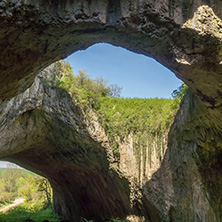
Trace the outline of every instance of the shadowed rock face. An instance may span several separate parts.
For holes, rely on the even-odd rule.
[[[160,214],[167,213],[167,215],[162,215],[163,221],[222,221],[222,194],[220,189],[222,182],[222,171],[221,156],[222,148],[221,129],[222,123],[218,116],[217,110],[206,108],[204,104],[195,96],[189,90],[182,101],[181,106],[175,118],[168,135],[168,148],[160,168],[143,187],[143,193],[149,201],[153,202],[157,209],[162,209]],[[167,212],[163,209],[169,208]]]
[[[188,84],[191,88],[208,106],[217,107],[221,105],[222,48],[221,40],[222,34],[221,28],[222,8],[222,1],[178,1],[165,0],[157,1],[130,1],[126,0],[106,1],[102,0],[92,1],[85,0],[79,1],[24,1],[20,0],[14,1],[2,0],[0,6],[0,46],[1,50],[0,61],[0,98],[4,100],[24,91],[31,84],[36,73],[54,61],[67,56],[80,49],[84,49],[97,42],[105,42],[124,47],[132,51],[153,57],[162,64],[170,69],[180,78]]]
[[[222,76],[222,13],[222,1],[130,1],[124,0],[120,1],[22,1],[2,0],[0,4],[0,97],[2,101],[0,105],[0,157],[10,160],[47,177],[53,186],[55,194],[55,211],[73,221],[79,221],[80,216],[96,219],[98,221],[131,214],[143,217],[148,221],[193,221],[218,222],[222,221],[222,194],[220,188],[222,184],[221,148],[222,144],[221,137],[222,121],[221,114],[222,94],[221,90]],[[33,86],[29,89],[37,73],[51,63],[80,49],[84,49],[97,42],[105,42],[124,47],[132,51],[152,57],[171,70],[181,79],[188,84],[195,96],[187,95],[170,131],[164,159],[159,162],[160,168],[149,176],[134,172],[134,164],[122,167],[113,164],[113,158],[104,132],[97,122],[96,116],[92,115],[90,121],[86,119],[86,114],[77,107],[69,97],[54,89],[40,84],[41,75],[36,80]],[[133,150],[127,155],[133,160]]]
[[[1,104],[1,117],[1,157],[7,156],[7,160],[15,162],[48,178],[52,184],[55,196],[55,201],[59,202],[55,205],[56,212],[64,216],[72,221],[79,221],[80,216],[92,218],[102,221],[116,215],[124,216],[130,211],[129,188],[129,182],[125,179],[120,177],[117,172],[109,168],[109,164],[104,146],[98,141],[94,140],[88,131],[86,125],[83,120],[84,116],[79,108],[76,106],[67,93],[61,95],[61,91],[48,87],[40,83],[40,78],[36,78],[34,85],[24,93],[6,103]],[[17,137],[17,142],[13,141]]]

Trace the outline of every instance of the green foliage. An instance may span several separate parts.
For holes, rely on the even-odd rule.
[[[1,172],[0,173],[0,206],[10,202],[16,197],[17,197],[17,193],[18,187],[17,181],[20,175],[20,174],[17,169],[12,168],[10,169],[5,170]]]
[[[142,133],[148,129],[152,132],[162,131],[168,123],[169,125],[169,119],[172,113],[172,108],[173,100],[169,99],[160,99],[156,98],[152,99],[145,99],[133,98],[135,99],[127,98],[128,99],[120,98],[114,98],[104,97],[100,104],[100,108],[97,109],[100,121],[108,130],[112,131],[116,131],[118,136],[122,138],[126,135],[132,133],[134,134],[138,132]]]
[[[96,111],[98,117],[101,124],[104,128],[109,138],[110,143],[114,153],[118,157],[119,152],[118,147],[118,139],[122,140],[129,135],[133,135],[134,139],[135,147],[140,147],[147,143],[148,139],[152,138],[150,142],[157,142],[160,148],[162,146],[163,134],[169,127],[172,121],[172,118],[175,114],[179,106],[180,101],[186,90],[186,86],[184,84],[178,89],[173,92],[174,99],[160,99],[156,98],[152,99],[140,99],[136,98],[132,99],[126,98],[128,99],[119,98],[120,96],[121,88],[115,85],[107,86],[107,83],[102,78],[92,79],[83,71],[79,71],[78,75],[74,76],[71,67],[67,62],[60,61],[56,63],[54,73],[55,77],[50,77],[51,85],[67,91],[71,96],[81,107],[92,108]],[[159,148],[158,152],[161,156],[161,151]],[[141,150],[137,153],[142,152]]]
[[[174,98],[182,99],[186,92],[188,88],[188,86],[184,83],[182,83],[177,89],[173,91],[171,95],[172,95],[173,99]]]
[[[102,78],[91,79],[86,72],[80,70],[78,74],[75,77],[70,66],[68,62],[60,61],[56,63],[56,67],[54,71],[55,76],[50,78],[51,85],[56,86],[67,91],[74,100],[80,105],[84,106],[93,107],[93,108],[99,106],[100,101],[102,97],[107,96],[115,97],[120,96],[121,88],[115,85],[108,86],[106,85],[106,81]]]
[[[17,222],[30,221],[41,222],[45,220],[47,220],[51,222],[59,222],[60,220],[61,219],[57,216],[55,214],[54,216],[51,208],[47,208],[45,209],[41,203],[35,204],[37,203],[31,203],[33,204],[28,203],[24,203],[10,210],[3,214],[0,214],[0,221],[3,222]]]
[[[41,193],[41,197],[45,197],[45,206],[47,207],[51,205],[52,201],[52,189],[50,185],[50,184],[47,179],[43,177],[40,177],[36,179],[35,184],[35,186],[36,184],[38,189],[37,191]]]
[[[125,219],[121,219],[117,218],[115,219],[110,220],[107,222],[129,222],[129,221]],[[81,218],[81,222],[94,222],[94,220],[88,220],[84,218]]]
[[[173,105],[172,107],[174,101],[170,99],[160,99],[156,98],[152,99],[142,99],[136,98],[132,99],[116,98],[104,97],[101,101],[99,108],[97,110],[98,117],[100,122],[103,126],[112,144],[114,151],[114,153],[118,154],[118,144],[116,141],[117,137],[123,140],[126,136],[131,134],[136,138],[141,141],[142,137],[146,134],[160,134],[164,132],[169,126],[171,121],[171,117],[174,110]]]
[[[174,100],[174,104],[173,105],[176,110],[177,107],[178,109],[181,101],[188,89],[188,86],[184,83],[182,83],[179,87],[172,92],[171,96],[172,96]]]
[[[1,172],[0,173],[0,207],[5,204],[8,203],[12,202],[16,197],[24,197],[26,202],[36,202],[44,204],[45,206],[49,206],[51,203],[52,195],[52,190],[49,183],[46,179],[28,171],[22,169],[12,168],[8,168]]]
[[[91,79],[86,72],[80,70],[78,74],[75,77],[68,62],[58,61],[56,64],[52,74],[45,79],[43,79],[43,82],[51,85],[51,86],[59,88],[67,91],[70,95],[80,106],[95,107],[99,105],[101,98],[105,96],[116,97],[120,97],[121,88],[115,85],[107,86],[107,82],[102,78]]]
[[[122,88],[115,84],[112,84],[108,86],[107,96],[108,95],[110,97],[115,98],[119,98],[122,90]]]
[[[53,215],[51,207],[52,195],[52,190],[48,180],[44,178],[29,171],[21,169],[15,168],[7,168],[0,172],[0,208],[13,202],[16,197],[21,197],[25,198],[25,203],[14,208],[4,213],[0,214],[0,221],[4,222],[25,221],[31,219],[37,222],[49,219],[48,220],[52,222],[60,221],[58,217]]]

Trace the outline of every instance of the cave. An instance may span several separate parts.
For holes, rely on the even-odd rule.
[[[215,222],[222,221],[222,194],[220,188],[222,183],[221,146],[221,133],[222,129],[221,114],[222,94],[221,90],[222,76],[222,1],[166,1],[130,1],[126,0],[112,1],[90,1],[86,0],[76,1],[67,0],[63,1],[21,1],[5,0],[0,3],[0,46],[1,50],[0,59],[0,158],[9,160],[48,178],[54,190],[54,208],[56,213],[71,221],[78,221],[82,215],[100,222],[111,218],[132,215],[144,217],[146,221],[198,221]],[[127,177],[121,177],[110,165],[112,157],[105,140],[97,135],[103,132],[100,127],[90,127],[84,120],[84,116],[70,100],[69,96],[63,97],[55,90],[41,85],[40,77],[34,78],[52,63],[69,55],[80,49],[85,49],[91,45],[100,42],[106,42],[153,58],[173,72],[191,88],[183,100],[168,134],[168,145],[160,167],[145,184],[139,185],[138,198],[132,205],[129,197],[132,185]],[[92,117],[92,126],[96,124],[96,117]]]

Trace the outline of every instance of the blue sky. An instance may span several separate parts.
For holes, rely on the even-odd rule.
[[[111,45],[103,43],[96,44],[83,51],[79,51],[73,54],[66,59],[71,65],[75,74],[77,74],[79,69],[86,71],[91,78],[102,77],[107,80],[109,84],[116,84],[122,88],[121,97],[132,97],[148,98],[153,97],[166,98],[170,98],[172,91],[179,86],[181,81],[169,70],[151,58],[138,54],[133,53],[120,47],[115,47]],[[7,167],[7,162],[0,161],[0,167]]]
[[[0,167],[5,167],[3,168],[7,167],[8,162],[2,161],[0,161]]]
[[[107,80],[111,84],[116,84],[123,88],[121,96],[126,97],[131,97],[148,98],[153,97],[166,98],[170,98],[172,91],[179,86],[181,81],[174,75],[171,71],[164,67],[153,59],[140,54],[137,54],[120,47],[116,47],[109,44],[101,43],[94,45],[83,51],[79,51],[73,54],[67,58],[72,67],[75,75],[80,69],[85,71],[93,78],[98,77],[102,77]]]

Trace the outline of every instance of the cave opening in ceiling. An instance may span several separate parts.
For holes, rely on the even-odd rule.
[[[154,97],[163,98],[170,98],[172,93],[180,84],[180,80],[168,69],[153,59],[143,55],[134,53],[121,47],[117,47],[106,43],[98,43],[92,46],[91,46],[85,50],[78,51],[71,55],[66,59],[70,64],[75,75],[78,70],[83,70],[92,78],[101,77],[109,81],[107,83],[116,84],[122,88],[121,97],[128,98],[156,98]]]
[[[3,1],[1,5],[1,60],[0,91],[1,105],[0,109],[1,157],[47,176],[55,190],[55,211],[66,218],[76,222],[82,216],[102,221],[119,216],[123,218],[129,215],[144,216],[147,221],[221,221],[222,204],[221,195],[221,166],[218,158],[221,148],[221,106],[222,102],[221,83],[221,53],[222,49],[221,38],[221,1],[188,1],[181,4],[181,1],[102,1],[84,1],[50,1],[46,6],[45,1]],[[141,141],[141,135],[130,135],[126,139],[122,134],[122,125],[115,125],[116,121],[123,120],[113,104],[109,109],[115,112],[114,118],[102,122],[104,115],[99,118],[91,112],[78,106],[77,102],[70,99],[70,93],[64,93],[65,83],[58,90],[53,79],[49,81],[42,76],[38,76],[31,88],[27,89],[33,83],[33,79],[40,70],[59,59],[63,58],[80,49],[84,49],[97,42],[107,42],[153,58],[171,70],[191,88],[194,94],[190,93],[185,99],[176,119],[172,125],[162,124],[166,127],[170,127],[169,132],[164,131],[152,122],[146,122],[154,131],[148,132]],[[126,132],[136,131],[130,123],[145,129],[135,117],[125,120]],[[121,129],[116,131],[104,131],[99,123],[114,123],[114,129]],[[100,114],[106,114],[108,104],[102,107]],[[89,93],[84,90],[80,90],[82,99]],[[162,154],[166,147],[168,148],[164,159]],[[156,169],[157,164],[162,160],[160,169]],[[110,147],[110,138],[115,140]],[[170,118],[163,118],[166,124]],[[83,105],[86,100],[80,99]],[[162,107],[164,111],[169,110]]]
[[[85,50],[77,51],[64,60],[69,62],[73,70],[74,75],[76,75],[78,70],[83,70],[88,74],[90,78],[96,78],[100,77],[108,81],[108,84],[117,84],[121,88],[121,92],[120,96],[126,98],[170,98],[173,91],[181,84],[179,79],[169,70],[153,59],[140,54],[134,53],[121,47],[117,47],[106,43],[98,43],[92,46],[91,46]],[[8,163],[6,162],[0,161],[0,167],[6,167]]]
[[[124,98],[99,94],[93,89],[100,86],[101,81],[96,82],[85,76],[78,78],[78,74],[74,76],[70,67],[67,63],[58,61],[44,70],[37,76],[33,85],[22,94],[11,100],[14,105],[14,109],[6,110],[5,115],[10,117],[10,112],[19,114],[15,117],[18,127],[13,133],[10,129],[14,124],[8,118],[5,122],[6,128],[3,134],[7,137],[4,141],[19,137],[19,144],[23,144],[18,149],[13,151],[6,159],[47,177],[53,187],[55,196],[54,203],[56,213],[69,218],[79,218],[80,216],[94,219],[103,220],[114,217],[126,217],[128,213],[143,218],[150,218],[154,221],[158,221],[159,217],[154,206],[140,196],[138,198],[133,196],[138,186],[143,186],[146,180],[150,180],[152,176],[160,167],[167,149],[167,135],[175,115],[174,110],[178,109],[169,97],[172,90],[165,91],[158,95],[146,93],[142,95],[125,94]],[[115,84],[122,74],[122,83],[131,84],[127,92],[142,90],[141,86],[135,88],[135,83],[142,79],[141,83],[148,82],[143,88],[160,89],[155,92],[161,91],[171,80],[161,80],[166,75],[174,76],[164,68],[160,80],[156,79],[161,69],[152,69],[152,63],[145,56],[137,55],[123,49],[104,44],[100,44],[89,48],[90,57],[95,60],[90,62],[86,55],[80,55],[86,62],[83,68],[87,67],[89,63],[97,63],[97,68],[103,66],[99,74],[109,70],[107,77],[110,81],[109,75],[118,77],[110,82]],[[162,81],[162,87],[155,87],[146,77],[147,75],[159,85]],[[78,65],[71,63],[77,59],[71,56],[65,61],[69,61],[74,68]],[[71,199],[72,208],[65,208]],[[118,166],[124,177],[116,171]],[[133,174],[131,170],[132,162],[135,168]],[[165,98],[154,98],[146,99],[146,97],[167,97]],[[137,79],[129,80],[134,74]],[[107,58],[107,51],[113,51]],[[6,100],[3,106],[8,107]],[[126,98],[128,97],[144,97],[142,98]],[[96,105],[91,99],[96,100]],[[135,186],[132,191],[130,186]],[[7,147],[8,142],[4,142]],[[107,88],[103,86],[106,92]],[[99,51],[103,50],[104,54]],[[126,151],[130,147],[130,151]]]

